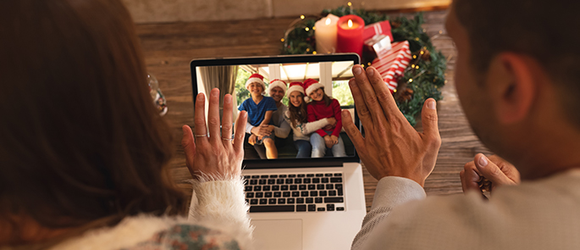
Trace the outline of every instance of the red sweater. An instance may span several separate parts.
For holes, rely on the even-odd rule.
[[[308,104],[307,108],[308,118],[308,122],[311,122],[326,118],[334,117],[336,120],[336,125],[333,129],[328,131],[332,131],[332,135],[339,137],[342,128],[341,111],[340,104],[336,99],[332,99],[330,106],[326,106],[324,101],[313,101]],[[329,135],[322,129],[315,131],[322,137]]]

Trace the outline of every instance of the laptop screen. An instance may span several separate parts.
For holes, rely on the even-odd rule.
[[[191,65],[192,83],[194,103],[198,93],[206,93],[215,87],[220,89],[222,104],[224,94],[232,94],[234,103],[234,122],[240,110],[246,110],[255,127],[260,127],[259,120],[263,121],[265,109],[275,109],[269,123],[271,128],[276,127],[269,137],[261,137],[249,138],[251,134],[247,133],[244,145],[244,164],[246,168],[279,167],[304,167],[306,163],[312,166],[335,166],[343,162],[360,161],[350,139],[341,127],[340,118],[336,119],[337,108],[349,110],[356,125],[359,126],[358,118],[355,111],[354,102],[348,83],[353,76],[352,67],[360,62],[357,54],[334,54],[332,55],[311,55],[210,59],[192,60]],[[305,86],[312,86],[310,93],[321,88],[329,98],[313,103],[312,99],[306,98],[304,107],[299,101],[290,102],[287,91],[283,96],[279,93],[270,96],[269,85],[275,79],[283,81],[288,89],[290,83],[308,81],[315,84]],[[263,97],[271,98],[261,106],[252,99],[252,94],[246,84],[250,78],[255,79],[258,73],[263,79],[265,86]],[[272,85],[272,89],[283,84],[279,81]],[[312,122],[326,118],[325,122],[316,122],[308,125],[308,121]],[[307,110],[306,114],[300,110]],[[326,142],[334,135],[330,142]]]

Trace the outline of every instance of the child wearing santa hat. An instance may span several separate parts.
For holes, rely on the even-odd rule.
[[[247,111],[248,117],[248,122],[253,126],[269,125],[271,121],[273,111],[277,110],[276,101],[271,97],[264,96],[266,87],[262,75],[255,73],[257,74],[252,74],[246,82],[246,87],[250,92],[251,97],[247,99],[240,105],[238,109]],[[274,142],[274,135],[268,135],[257,139],[255,143],[259,145],[263,143],[266,149],[266,157],[269,159],[276,159],[278,155],[277,149]],[[249,138],[256,135],[246,133],[249,142],[254,140]]]
[[[312,157],[316,158],[325,156],[326,152],[326,148],[331,148],[334,157],[346,157],[344,143],[340,137],[340,133],[342,128],[341,109],[338,100],[329,97],[324,91],[324,85],[316,80],[312,79],[308,79],[304,81],[304,86],[306,95],[305,100],[312,99],[312,102],[309,103],[307,107],[308,119],[309,122],[313,122],[323,118],[327,118],[332,117],[336,119],[336,126],[327,126],[318,130],[310,136],[310,141],[312,145]]]
[[[304,99],[304,90],[302,82],[292,82],[288,89],[287,94],[289,101],[288,110],[285,114],[285,118],[290,125],[293,131],[293,136],[294,144],[298,152],[296,158],[307,158],[311,157],[312,147],[310,141],[310,133],[320,129],[328,125],[334,126],[336,123],[336,119],[332,117],[322,119],[312,122],[308,122],[307,105]]]

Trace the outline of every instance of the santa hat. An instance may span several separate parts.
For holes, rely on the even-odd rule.
[[[290,95],[291,92],[297,91],[303,94],[304,96],[304,90],[303,83],[301,82],[292,82],[289,87],[286,93],[288,94],[286,95]]]
[[[309,95],[316,90],[320,88],[324,88],[324,85],[316,80],[312,79],[308,78],[310,79],[305,80],[303,84],[305,91],[305,98],[304,96],[305,101],[310,101]]]
[[[245,86],[246,88],[247,89],[251,83],[257,82],[257,83],[261,84],[265,92],[266,88],[265,84],[263,80],[264,77],[261,75],[257,73],[253,73],[246,82]],[[262,93],[265,94],[265,93],[266,92]]]
[[[268,88],[268,92],[275,87],[280,87],[286,94],[287,88],[287,83],[279,79],[275,79],[271,81]]]

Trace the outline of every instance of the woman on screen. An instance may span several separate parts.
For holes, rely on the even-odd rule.
[[[312,157],[315,158],[325,157],[327,147],[331,149],[334,157],[346,157],[344,143],[340,135],[342,127],[341,116],[341,109],[338,100],[329,97],[324,91],[324,85],[313,79],[308,79],[304,81],[304,86],[307,97],[304,99],[313,99],[307,106],[308,120],[310,122],[325,118],[334,117],[337,121],[335,126],[328,126],[318,130],[310,136],[310,141],[312,145]]]
[[[293,131],[293,137],[295,146],[298,151],[296,158],[306,158],[311,157],[311,152],[312,148],[309,134],[328,125],[334,126],[336,123],[336,119],[332,117],[322,119],[308,123],[307,109],[307,105],[304,99],[304,88],[302,82],[292,82],[289,87],[287,93],[290,105],[288,106],[288,110],[285,114],[285,118],[290,125]]]

